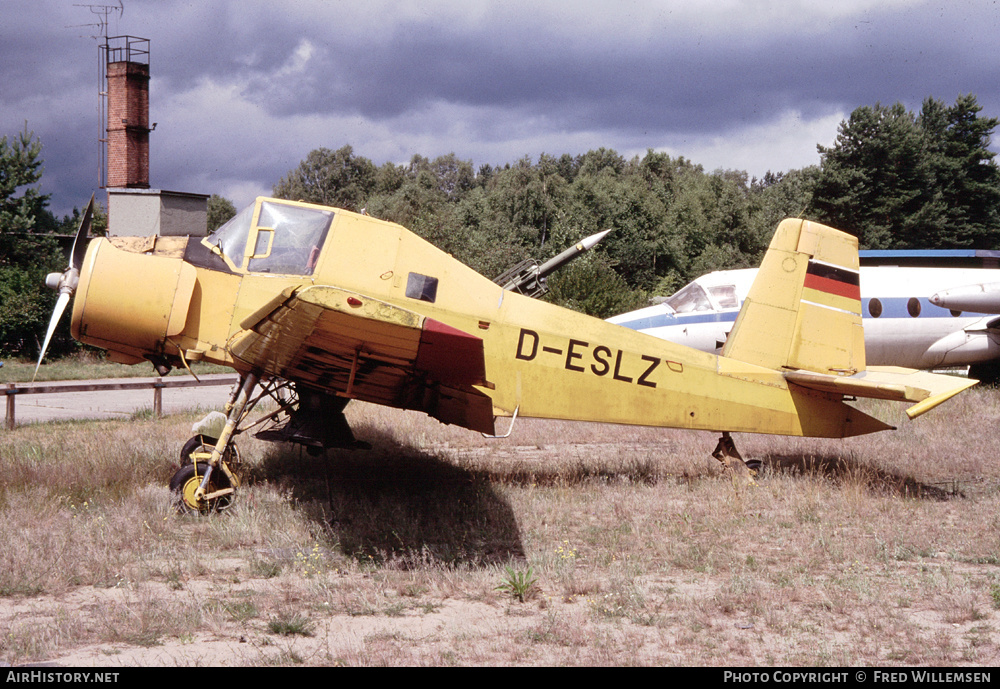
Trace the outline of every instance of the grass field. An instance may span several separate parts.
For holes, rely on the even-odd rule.
[[[47,661],[70,665],[957,665],[994,666],[1000,662],[1000,474],[992,449],[1000,439],[1000,392],[973,389],[912,423],[893,405],[866,406],[901,430],[841,442],[738,435],[743,456],[763,458],[764,468],[754,486],[729,478],[709,455],[717,439],[711,434],[520,419],[507,440],[488,440],[419,415],[352,403],[347,416],[372,451],[333,453],[324,461],[243,438],[247,482],[235,507],[225,514],[203,519],[174,513],[166,486],[194,416],[22,426],[0,437],[0,660],[12,664]]]

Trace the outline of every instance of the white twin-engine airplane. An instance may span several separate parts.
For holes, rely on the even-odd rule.
[[[1000,382],[1000,294],[1000,269],[956,267],[916,267],[904,265],[862,265],[859,274],[867,361],[869,365],[930,369],[941,367],[970,367],[969,376],[985,382]],[[614,317],[608,321],[713,354],[721,351],[757,272],[756,268],[714,272],[702,276],[658,304]],[[961,252],[879,252],[861,252],[884,262],[898,256],[900,264],[919,254],[932,261]]]

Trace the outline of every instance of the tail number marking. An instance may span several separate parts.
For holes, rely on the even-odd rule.
[[[635,373],[629,365],[623,365],[624,350],[613,349],[604,345],[593,345],[587,341],[570,339],[565,349],[540,344],[540,335],[533,330],[521,328],[515,356],[519,360],[532,361],[540,354],[560,356],[564,369],[581,373],[589,373],[602,377],[609,375],[615,380],[656,389],[657,383],[649,378],[662,362],[659,357],[641,355],[644,368],[637,378],[625,373]]]

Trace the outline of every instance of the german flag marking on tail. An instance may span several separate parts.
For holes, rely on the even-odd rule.
[[[860,315],[861,311],[859,272],[817,260],[809,260],[801,301],[825,307]]]

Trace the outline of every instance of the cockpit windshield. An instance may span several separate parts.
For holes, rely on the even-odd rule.
[[[717,285],[709,287],[709,291],[712,297],[718,304],[721,309],[739,308],[740,304],[735,285]]]
[[[248,266],[249,271],[299,275],[312,274],[327,231],[333,218],[333,211],[329,211],[274,203],[264,201],[258,221],[257,244]],[[269,239],[265,237],[269,233],[274,236]]]
[[[224,256],[228,257],[234,265],[240,266],[247,242],[255,208],[255,205],[250,205],[213,232],[206,240],[209,244],[218,248]]]
[[[261,201],[256,227],[253,222],[256,205],[247,207],[205,239],[206,244],[217,248],[233,267],[246,269],[253,272],[295,275],[310,275],[315,268],[319,254],[334,215],[333,211],[279,203],[272,201]]]

